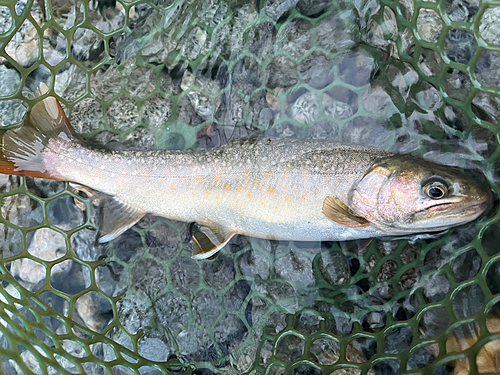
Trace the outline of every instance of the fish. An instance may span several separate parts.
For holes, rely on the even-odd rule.
[[[441,231],[467,223],[479,217],[488,208],[489,190],[456,169],[426,161],[410,155],[320,140],[276,138],[259,138],[237,141],[212,149],[137,151],[109,151],[86,146],[74,130],[56,98],[49,95],[35,104],[21,126],[3,131],[0,158],[0,173],[46,178],[79,184],[103,193],[99,242],[104,243],[113,240],[136,223],[147,213],[194,224],[191,228],[194,260],[208,258],[220,251],[236,234],[274,240],[313,241],[343,241],[381,237],[392,237]]]

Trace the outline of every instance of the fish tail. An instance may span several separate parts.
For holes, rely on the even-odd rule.
[[[59,102],[53,97],[48,97],[35,104],[21,126],[17,128],[2,131],[1,135],[0,164],[0,173],[36,177],[59,180],[58,176],[51,175],[44,164],[43,151],[47,147],[51,138],[59,137],[69,141],[76,140],[77,136],[70,124]],[[48,91],[47,85],[42,84],[38,94],[41,95]]]

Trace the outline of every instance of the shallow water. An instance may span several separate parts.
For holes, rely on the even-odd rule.
[[[488,314],[496,316],[493,297],[498,291],[498,265],[487,261],[497,253],[495,210],[479,220],[439,236],[392,241],[377,240],[346,243],[302,243],[270,241],[239,236],[211,260],[192,261],[188,224],[149,215],[110,244],[98,244],[95,222],[98,214],[91,201],[74,193],[66,183],[1,176],[3,222],[0,226],[3,282],[2,305],[15,295],[18,314],[40,323],[34,342],[19,349],[23,363],[14,354],[3,358],[2,366],[8,374],[23,373],[23,364],[33,371],[37,368],[36,347],[49,354],[58,336],[73,330],[73,340],[64,340],[51,368],[102,374],[104,368],[82,358],[90,356],[118,374],[130,374],[134,368],[145,374],[192,371],[225,372],[317,373],[320,367],[337,375],[350,373],[341,366],[369,363],[372,374],[387,374],[434,365],[434,369],[447,371],[438,342],[447,343],[447,328],[457,320],[485,321]],[[496,52],[477,52],[471,33],[451,30],[439,40],[442,25],[434,10],[422,11],[416,22],[422,40],[396,26],[403,16],[411,20],[413,8],[408,0],[400,16],[374,2],[295,1],[245,2],[162,0],[146,3],[118,1],[116,7],[52,5],[55,22],[61,27],[50,29],[42,42],[47,63],[32,71],[22,89],[20,75],[38,58],[22,54],[21,46],[34,38],[26,24],[5,50],[14,66],[0,66],[1,114],[13,124],[19,121],[18,105],[41,80],[47,82],[59,96],[75,129],[91,144],[112,149],[156,149],[211,148],[240,138],[272,136],[328,139],[417,155],[427,160],[470,169],[485,177],[498,193],[498,85]],[[455,21],[475,22],[473,6],[455,4],[442,11]],[[84,17],[86,8],[90,23],[105,36],[80,26],[71,39],[72,57],[66,56],[68,31]],[[478,30],[490,44],[499,41],[490,24],[497,13],[488,11]],[[34,313],[30,297],[57,311],[61,320],[46,312]],[[11,331],[2,324],[0,347],[12,350]],[[464,326],[455,336],[459,342],[472,335],[476,326]],[[34,1],[31,14],[39,24],[45,22]],[[469,282],[482,272],[489,276],[480,286]],[[480,91],[471,84],[471,80],[494,88]],[[0,22],[0,34],[10,29],[7,22]],[[473,60],[475,69],[459,65]],[[86,204],[84,212],[75,203],[75,199]],[[450,361],[451,369],[464,365]],[[429,343],[416,348],[423,339]]]

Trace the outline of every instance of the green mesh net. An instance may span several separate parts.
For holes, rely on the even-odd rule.
[[[492,374],[500,372],[500,259],[498,255],[499,214],[494,210],[477,221],[437,237],[345,243],[290,243],[238,237],[212,260],[192,261],[188,225],[149,215],[109,245],[96,242],[95,207],[89,196],[66,183],[0,175],[1,218],[0,235],[0,361],[3,374],[208,374],[212,373],[357,375],[362,374]],[[419,155],[446,164],[480,170],[498,195],[500,91],[500,3],[493,1],[405,1],[205,0],[0,0],[0,126],[17,127],[36,100],[32,94],[42,81],[61,102],[77,132],[91,144],[112,149],[172,149],[216,147],[230,140],[263,135],[337,140]]]

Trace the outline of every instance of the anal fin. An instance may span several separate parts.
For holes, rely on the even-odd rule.
[[[327,196],[323,203],[322,211],[328,218],[336,223],[344,226],[353,228],[360,227],[364,227],[370,224],[365,218],[358,216],[348,207],[341,201],[337,198],[334,198],[330,196]]]
[[[197,260],[202,259],[206,259],[212,256],[225,246],[236,233],[229,230],[215,223],[212,222],[207,225],[201,225],[194,222],[191,226],[191,233],[193,241],[193,249],[192,258]]]
[[[106,196],[102,198],[99,196],[99,202],[101,206],[100,221],[99,219],[100,231],[102,235],[99,239],[100,243],[108,242],[114,239],[137,223],[146,213],[145,211],[120,201],[114,197],[110,196]]]

